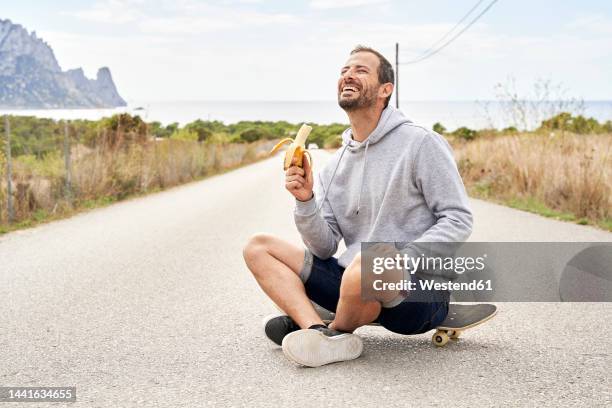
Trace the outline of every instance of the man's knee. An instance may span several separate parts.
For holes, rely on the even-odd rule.
[[[346,269],[342,277],[340,296],[348,300],[350,298],[352,299],[361,298],[361,275],[360,258],[358,254],[357,256]]]
[[[343,274],[340,295],[340,297],[348,301],[356,301],[363,302],[364,298],[362,288],[362,283],[361,254],[358,254],[349,265]],[[369,300],[380,302],[378,295]],[[365,284],[368,284],[367,279]]]
[[[251,265],[259,259],[264,256],[268,255],[268,247],[274,236],[264,233],[257,233],[250,237],[243,249],[243,257],[247,265]]]

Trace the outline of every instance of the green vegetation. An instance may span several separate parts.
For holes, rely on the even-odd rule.
[[[9,116],[11,132],[12,176],[14,218],[12,223],[8,223],[6,172],[6,160],[4,156],[4,121],[0,120],[0,214],[0,234],[67,216],[77,211],[102,206],[131,197],[156,191],[226,171],[263,158],[279,138],[294,137],[300,125],[287,122],[245,121],[227,125],[219,121],[196,120],[183,126],[175,122],[164,126],[159,122],[144,122],[141,117],[128,114],[118,114],[95,121],[86,120],[60,121],[23,116]],[[347,126],[342,124],[322,125],[313,124],[314,129],[308,141],[323,147],[338,147],[341,143],[341,134]]]
[[[599,123],[595,118],[587,118],[581,115],[573,116],[569,113],[563,112],[547,120],[542,121],[540,128],[540,130],[558,130],[564,132],[569,132],[577,134],[589,134],[612,133],[612,121],[607,121],[604,123]]]
[[[462,139],[468,140],[472,140],[477,136],[478,132],[474,130],[470,129],[466,127],[460,127],[451,133],[451,135]]]
[[[566,212],[556,211],[547,206],[546,204],[532,197],[527,198],[513,198],[504,202],[510,207],[534,213],[544,216],[544,217],[557,219],[565,221],[578,221],[577,217],[573,214]],[[588,224],[588,220],[582,218],[582,224]]]
[[[78,120],[66,122],[11,115],[11,148],[13,159],[13,197],[16,219],[8,226],[6,205],[7,195],[6,183],[0,182],[0,233],[67,216],[79,210],[107,205],[125,198],[160,190],[228,170],[267,156],[269,149],[278,139],[295,136],[300,125],[287,122],[245,121],[227,125],[221,122],[196,120],[181,127],[176,123],[164,125],[158,122],[145,123],[139,116],[120,114],[96,121]],[[453,144],[460,173],[470,194],[549,217],[612,229],[612,184],[610,172],[601,170],[610,168],[610,150],[612,134],[612,122],[599,123],[596,119],[560,113],[543,121],[535,131],[521,132],[516,128],[472,130],[464,126],[450,132],[440,123],[436,123],[433,130],[443,135]],[[341,135],[348,125],[336,123],[328,125],[314,125],[308,142],[325,148],[338,148],[342,142]],[[0,121],[0,180],[5,181],[6,160],[4,156],[4,121]],[[70,155],[70,179],[66,167],[66,131],[69,137]]]
[[[265,121],[244,121],[227,125],[219,121],[207,121],[197,120],[180,127],[178,123],[172,123],[164,126],[159,122],[146,123],[140,117],[127,114],[118,114],[97,121],[83,120],[70,121],[67,126],[71,141],[90,148],[103,144],[114,146],[127,143],[143,143],[148,139],[167,139],[203,142],[215,144],[236,143],[251,143],[262,140],[272,140],[295,136],[300,124],[295,124],[284,121],[273,122]],[[10,116],[12,156],[16,157],[29,155],[41,160],[45,155],[62,151],[66,127],[63,121],[24,116]],[[335,123],[328,125],[313,124],[313,131],[308,139],[308,143],[315,143],[321,147],[338,147],[341,143],[341,134],[348,125]],[[0,132],[4,133],[4,121],[0,121]]]
[[[433,125],[432,130],[435,132],[441,135],[445,134],[447,130],[441,123],[437,122]]]
[[[612,133],[612,121],[608,120],[602,124],[592,117],[587,118],[581,115],[573,115],[566,112],[562,112],[546,120],[542,121],[539,127],[531,132],[522,132],[533,134],[568,133],[580,135]],[[465,127],[461,127],[449,133],[441,123],[438,122],[433,125],[433,130],[438,133],[447,136],[452,139],[472,140],[484,136],[500,136],[520,133],[516,127],[512,126],[500,130],[494,129],[487,129],[475,130]]]
[[[9,223],[6,169],[4,120],[0,120],[0,233],[67,216],[77,211],[105,205],[123,199],[160,190],[223,172],[266,157],[270,149],[280,137],[294,136],[299,126],[285,122],[242,122],[226,126],[222,122],[197,120],[182,127],[175,123],[164,126],[158,122],[146,123],[138,116],[119,114],[96,121],[78,120],[67,122],[18,116],[9,116],[11,133],[13,221]],[[318,138],[322,142],[331,137],[336,127],[320,126]]]

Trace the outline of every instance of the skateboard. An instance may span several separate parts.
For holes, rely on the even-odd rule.
[[[449,306],[449,311],[447,316],[443,322],[437,327],[435,332],[432,337],[433,344],[439,347],[445,346],[450,339],[455,340],[459,338],[463,331],[470,329],[479,325],[494,317],[497,312],[496,306],[491,304],[463,304],[451,303]],[[326,323],[330,322],[336,317],[334,313],[315,304],[315,309]],[[376,323],[371,323],[370,326],[380,326]]]
[[[433,344],[441,348],[448,343],[449,339],[457,340],[464,330],[470,329],[479,325],[494,317],[497,312],[496,306],[491,304],[476,304],[468,305],[451,303],[449,306],[449,311],[447,316],[443,322],[437,327],[432,339]]]

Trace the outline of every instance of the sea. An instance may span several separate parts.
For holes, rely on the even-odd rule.
[[[143,101],[133,101],[126,107],[111,109],[88,109],[0,110],[0,115],[5,114],[31,116],[56,119],[85,119],[94,120],[124,112],[140,116],[147,121],[158,121],[165,125],[175,122],[183,125],[197,119],[206,120],[217,120],[229,124],[241,121],[285,121],[296,124],[303,123],[325,124],[334,123],[348,123],[348,119],[344,111],[340,109],[335,101],[165,101],[161,102]],[[400,101],[400,109],[414,122],[422,126],[430,128],[437,122],[441,123],[448,131],[463,126],[474,129],[493,128],[501,129],[510,126],[521,128],[537,126],[549,113],[558,111],[561,105],[553,103],[547,107],[524,104],[528,124],[517,113],[516,107],[494,101]],[[580,104],[571,104],[563,109],[591,117],[603,122],[612,119],[612,101],[585,101]]]

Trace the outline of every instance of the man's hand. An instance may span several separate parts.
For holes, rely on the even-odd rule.
[[[386,303],[396,299],[400,293],[400,289],[395,289],[375,290],[373,285],[375,280],[379,280],[383,283],[388,284],[396,284],[401,283],[404,278],[404,272],[403,268],[397,268],[394,262],[391,268],[384,267],[384,271],[380,274],[374,273],[373,264],[371,269],[368,265],[361,279],[364,279],[366,291],[363,294],[365,298],[372,298],[382,303]],[[393,242],[379,242],[372,245],[368,246],[364,256],[365,261],[369,263],[374,261],[374,258],[387,258],[396,259],[396,256],[400,255]]]
[[[303,168],[293,165],[286,171],[285,187],[295,198],[301,201],[307,201],[311,199],[313,195],[313,178],[311,164],[307,155],[303,156]]]

